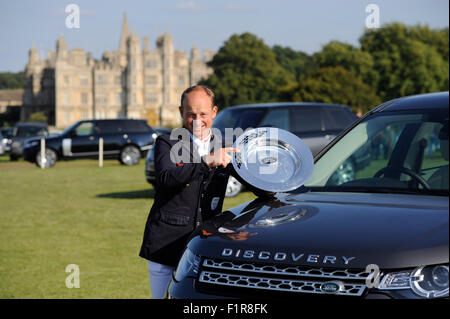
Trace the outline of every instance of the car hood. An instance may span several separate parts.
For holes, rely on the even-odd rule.
[[[61,139],[61,136],[59,135],[52,135],[48,136],[44,136],[46,137],[41,136],[33,137],[26,138],[26,142],[29,143],[33,142],[34,141],[39,141],[43,138],[44,138],[46,142],[53,141],[53,140],[57,140]]]
[[[226,211],[203,223],[189,244],[190,249],[196,254],[213,258],[222,258],[251,262],[278,263],[327,267],[340,267],[363,268],[370,264],[375,264],[384,269],[413,267],[420,265],[448,263],[448,229],[448,197],[419,195],[350,193],[331,193],[309,192],[301,194],[279,194],[272,200],[259,198]]]

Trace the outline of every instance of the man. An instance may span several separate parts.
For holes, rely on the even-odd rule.
[[[232,148],[222,148],[221,140],[212,134],[211,127],[218,110],[214,103],[214,93],[209,89],[202,86],[193,86],[183,92],[179,109],[183,124],[183,128],[174,130],[169,134],[159,136],[155,144],[155,158],[156,190],[154,202],[147,219],[140,256],[148,260],[149,268],[151,293],[153,298],[163,298],[173,270],[180,258],[189,236],[202,221],[220,212],[223,203],[229,172],[226,168],[232,159],[230,153],[236,150]]]

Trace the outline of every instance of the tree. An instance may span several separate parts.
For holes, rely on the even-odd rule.
[[[430,46],[434,47],[436,50],[442,57],[445,61],[449,62],[449,28],[447,27],[443,29],[439,30],[435,30],[431,29],[427,26],[418,25],[409,28],[410,33],[410,37],[421,42]]]
[[[159,117],[157,113],[154,109],[149,109],[146,113],[145,118],[150,126],[154,127],[159,125]]]
[[[371,85],[376,85],[378,76],[377,72],[374,69],[374,63],[373,58],[370,53],[364,51],[349,44],[336,41],[331,41],[322,48],[323,49],[313,55],[314,62],[320,67],[331,67],[338,66],[342,67],[357,77],[365,83]]]
[[[47,123],[47,117],[44,112],[36,112],[29,115],[28,121],[33,122],[40,122]]]
[[[289,72],[294,75],[295,79],[298,81],[302,77],[306,76],[317,68],[313,59],[310,55],[301,51],[296,51],[288,47],[283,47],[276,45],[272,49],[276,56],[276,59],[280,66]]]
[[[372,87],[364,83],[353,74],[339,65],[334,67],[328,67],[320,68],[302,81],[296,84],[286,88],[281,92],[283,99],[289,101],[333,103],[342,104],[350,106],[353,112],[356,113],[360,110],[365,113],[371,108],[381,103],[381,101]]]
[[[23,88],[25,80],[24,76],[24,72],[13,73],[9,72],[4,72],[0,73],[0,89],[16,89]]]
[[[376,86],[378,95],[384,100],[392,99],[400,96],[448,90],[449,80],[448,43],[448,28],[439,31],[420,26],[410,27],[397,23],[393,23],[378,29],[367,30],[360,39],[361,49],[371,54],[374,62],[374,67],[379,73]]]
[[[294,81],[294,76],[280,66],[276,60],[275,53],[260,39],[254,35],[249,33],[245,33],[240,35],[232,35],[224,44],[213,58],[208,64],[215,71],[206,79],[200,83],[207,86],[215,92],[216,98],[216,103],[221,109],[232,105],[274,101],[278,100],[278,88]]]

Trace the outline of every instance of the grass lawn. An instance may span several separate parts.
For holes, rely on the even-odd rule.
[[[147,265],[146,261],[138,256],[146,219],[153,200],[154,192],[151,185],[146,182],[144,174],[144,159],[138,165],[131,167],[121,165],[115,160],[105,160],[103,169],[98,167],[98,162],[94,160],[82,160],[63,162],[57,162],[55,167],[43,170],[30,163],[24,161],[10,162],[8,156],[0,156],[0,298],[150,298]],[[80,270],[80,288],[66,288],[66,267],[70,264],[77,264]],[[225,200],[224,210],[256,197],[250,192],[244,192],[233,198]]]

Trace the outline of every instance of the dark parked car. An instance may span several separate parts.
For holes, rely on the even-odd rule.
[[[148,183],[152,184],[155,188],[155,179],[154,158],[154,151],[153,146],[147,153],[146,157],[145,172],[146,178]],[[157,137],[162,134],[169,134],[171,131],[171,129],[164,127],[153,127],[153,128],[155,132],[153,135],[155,141]]]
[[[196,229],[179,263],[169,287],[170,298],[212,298],[291,297],[337,295],[358,298],[439,298],[449,296],[449,158],[448,147],[449,125],[449,93],[445,92],[400,98],[383,104],[371,111],[327,146],[316,156],[313,174],[305,185],[292,192],[276,194],[272,197],[261,197],[228,210],[206,221]],[[370,156],[370,165],[356,171],[353,179],[340,184],[332,177],[342,163],[369,144],[373,149],[382,144],[391,151],[382,156]],[[435,143],[434,136],[438,137],[439,143]]]
[[[156,136],[158,136],[162,134],[167,134],[171,132],[171,129],[164,127],[153,127],[154,132],[155,130]],[[156,137],[155,138],[156,140]]]
[[[249,128],[264,127],[275,127],[289,131],[300,137],[315,155],[337,135],[357,119],[348,106],[332,104],[317,103],[279,102],[277,103],[263,103],[259,104],[235,106],[227,108],[220,112],[214,121],[213,127],[220,130],[224,139],[226,136],[226,128],[241,128],[243,131]],[[230,144],[234,141],[226,139]]]
[[[25,122],[16,124],[13,131],[10,143],[10,160],[14,161],[23,156],[23,152],[24,144],[27,139],[33,137],[44,137],[49,135],[47,123],[31,122]]]
[[[230,107],[225,109],[219,113],[214,121],[213,128],[217,129],[221,132],[222,138],[226,140],[227,144],[232,144],[235,139],[226,135],[226,129],[230,128],[234,129],[239,128],[245,131],[246,129],[260,127],[277,127],[292,132],[302,139],[308,146],[314,155],[330,142],[333,138],[357,119],[348,106],[342,105],[317,103],[279,102],[277,103],[265,103],[249,105],[243,105]],[[347,175],[351,175],[356,166],[365,164],[365,162],[357,162],[350,160],[341,167],[341,171],[334,177],[343,180],[347,180]],[[243,185],[231,175],[226,190],[226,197],[234,197],[242,190]],[[154,184],[155,173],[154,175],[153,153],[149,152],[146,163],[146,178],[149,183]]]
[[[7,128],[0,128],[0,149],[2,149],[2,151],[0,151],[0,154],[2,154],[10,151],[11,138],[13,133],[13,128],[11,127]]]
[[[129,165],[134,165],[138,163],[140,158],[152,147],[154,140],[152,136],[155,132],[144,120],[126,119],[113,119],[109,120],[86,120],[77,122],[59,135],[45,138],[45,156],[46,158],[45,167],[52,167],[58,159],[95,158],[99,156],[99,139],[103,137],[103,150],[104,158],[117,158],[122,164]],[[35,162],[39,167],[41,162],[40,139],[36,138],[27,140],[24,146],[24,158],[31,162]]]

